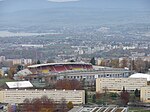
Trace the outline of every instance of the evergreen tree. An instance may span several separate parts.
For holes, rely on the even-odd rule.
[[[38,59],[37,64],[41,64],[40,59],[39,61]]]
[[[90,61],[90,62],[92,65],[96,65],[96,62],[94,56]]]
[[[134,92],[135,97],[140,97],[140,92],[137,88]]]
[[[71,60],[68,62],[75,62],[75,60]]]
[[[23,65],[18,65],[17,68],[17,72],[21,70],[23,70]]]
[[[86,89],[85,92],[85,104],[88,103],[88,94]]]
[[[96,97],[95,93],[92,97],[92,102],[95,103],[96,101]]]

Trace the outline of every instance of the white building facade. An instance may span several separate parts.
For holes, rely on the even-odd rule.
[[[150,86],[145,86],[147,87],[142,87],[140,93],[140,100],[145,103],[150,103]]]
[[[76,105],[83,104],[85,104],[85,91],[83,90],[47,90],[43,89],[45,90],[41,90],[35,89],[36,90],[30,89],[28,90],[24,89],[26,90],[10,89],[8,90],[1,90],[0,93],[0,101],[1,103],[5,103],[14,104],[14,103],[18,104],[23,103],[23,102],[27,97],[30,101],[31,100],[35,98],[41,98],[42,96],[46,96],[50,99],[52,99],[56,102],[60,102],[63,98],[64,100],[65,98],[66,102],[72,101],[71,102]]]
[[[147,79],[145,78],[99,78],[97,79],[96,80],[96,92],[98,92],[102,93],[107,90],[108,91],[111,92],[121,92],[123,89],[124,88],[126,89],[124,90],[133,91],[137,89],[140,90],[142,86],[143,87],[147,86]],[[104,90],[105,88],[106,90]]]

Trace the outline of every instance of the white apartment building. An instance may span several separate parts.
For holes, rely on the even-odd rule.
[[[107,91],[112,92],[119,92],[123,90],[123,87],[125,87],[125,89],[129,91],[133,91],[137,89],[140,90],[142,86],[143,87],[147,86],[147,79],[145,78],[99,78],[97,79],[96,80],[96,92],[98,92],[102,93],[107,90]]]
[[[4,60],[6,59],[5,56],[0,56],[0,62],[6,61]]]
[[[23,64],[27,65],[28,64],[32,64],[32,59],[22,59],[23,63]]]
[[[0,93],[0,102],[3,103],[7,103],[12,104],[17,103],[15,104],[23,103],[23,101],[27,98],[31,100],[34,98],[41,98],[42,96],[46,96],[51,99],[52,99],[57,102],[60,102],[63,97],[66,101],[67,102],[71,101],[73,104],[77,105],[81,104],[85,104],[85,91],[83,90],[45,90],[47,89],[42,90],[34,89],[36,90],[31,89],[27,90],[27,89],[22,90],[14,89],[9,89],[7,90],[1,90]]]
[[[150,103],[150,86],[145,86],[147,87],[142,87],[140,93],[140,100],[145,103]]]
[[[13,65],[22,64],[22,59],[8,59],[6,60],[12,62]]]

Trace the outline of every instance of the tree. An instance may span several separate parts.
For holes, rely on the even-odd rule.
[[[41,64],[40,59],[39,61],[38,59],[37,64]]]
[[[75,62],[75,60],[71,60],[68,62]]]
[[[23,102],[23,111],[27,111],[28,112],[32,111],[32,107],[33,108],[29,99],[27,97]]]
[[[11,67],[8,71],[8,73],[5,73],[9,75],[7,76],[11,79],[13,79],[14,74],[17,72],[16,69],[16,67],[15,66]]]
[[[89,103],[88,102],[88,94],[86,89],[85,91],[85,104]]]
[[[96,99],[99,99],[103,96],[102,93],[96,92]]]
[[[127,105],[128,101],[129,103],[129,98],[130,96],[128,92],[126,91],[124,87],[123,88],[123,89],[120,96],[122,104],[125,105]]]
[[[56,105],[53,101],[53,100],[50,99],[49,100],[47,96],[43,96],[40,98],[35,98],[30,101],[29,99],[25,99],[22,107],[23,107],[21,111],[30,112],[54,112],[54,111],[56,108],[55,104]]]
[[[6,111],[10,112],[13,112],[12,105],[10,103],[8,106],[8,110]]]
[[[92,102],[95,103],[96,101],[96,97],[95,93],[92,97]]]
[[[112,60],[111,61],[111,67],[115,68],[119,68],[119,60],[118,59],[114,59]]]
[[[135,97],[140,97],[140,92],[137,88],[134,92]]]
[[[125,92],[125,87],[123,85],[123,89],[122,92]]]
[[[3,73],[0,69],[0,79],[3,75]]]
[[[135,60],[134,59],[134,64],[133,69],[137,72],[144,73],[145,71],[146,66],[147,68],[146,62],[145,62],[141,59],[140,58]]]
[[[104,92],[104,103],[107,104],[108,96],[107,92],[108,92],[107,86],[106,88],[105,86],[103,90]]]
[[[67,107],[70,111],[73,107],[73,104],[70,100],[67,104]]]
[[[127,59],[123,59],[120,63],[121,66],[119,67],[123,68],[128,67],[128,60]]]
[[[94,56],[90,61],[90,62],[92,65],[96,65],[96,62]]]
[[[150,85],[150,81],[149,82],[148,80],[147,85]]]
[[[112,99],[116,99],[118,96],[118,94],[116,93],[110,93],[111,100]]]
[[[28,104],[30,103],[30,101],[27,97],[23,102],[23,103]]]
[[[17,70],[17,72],[21,70],[23,70],[24,66],[23,68],[23,65],[18,65],[17,68],[16,72]]]
[[[36,112],[39,112],[42,107],[42,104],[41,99],[37,98],[34,98],[34,100],[33,98],[31,102],[33,107],[32,110]]]
[[[55,111],[50,108],[41,108],[40,112],[53,112]]]
[[[64,80],[58,80],[55,85],[56,90],[57,89],[60,89],[73,90],[75,89],[78,90],[82,89],[81,83],[79,81],[74,79],[72,80],[66,79],[62,79]]]
[[[66,101],[63,97],[60,102],[60,108],[62,112],[67,112],[67,106]]]
[[[42,96],[41,98],[41,102],[45,102],[43,103],[49,102],[49,100],[47,96]]]

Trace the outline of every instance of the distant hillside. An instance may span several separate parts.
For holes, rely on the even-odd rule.
[[[46,1],[48,0],[5,0],[4,2],[0,2],[0,26],[5,25],[13,25],[18,26],[23,25],[27,26],[31,25],[35,25],[40,26],[40,25],[53,26],[64,26],[69,25],[67,26],[80,25],[91,25],[112,24],[116,24],[137,23],[150,23],[150,9],[147,4],[149,4],[150,2],[149,0],[81,0],[77,2],[60,3],[50,2]]]

